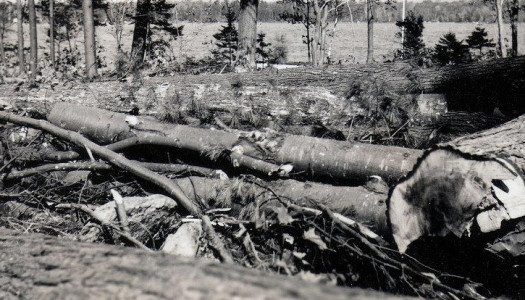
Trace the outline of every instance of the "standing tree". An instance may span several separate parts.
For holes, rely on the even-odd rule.
[[[467,37],[466,41],[470,48],[475,49],[479,49],[479,52],[480,58],[483,54],[483,48],[488,47],[494,47],[495,45],[492,40],[487,38],[488,34],[485,29],[480,27],[476,27],[474,31]]]
[[[169,42],[164,38],[154,39],[154,36],[162,32],[168,33],[171,38],[175,40],[182,35],[183,26],[174,26],[171,21],[174,11],[175,4],[168,3],[166,0],[138,0],[137,3],[135,16],[133,17],[135,21],[135,25],[133,37],[131,54],[136,68],[144,62],[146,52],[150,58],[154,58],[157,49],[169,47]]]
[[[38,55],[37,34],[36,21],[35,0],[28,0],[29,19],[30,47],[30,63],[31,79],[35,80],[38,68]]]
[[[54,26],[54,0],[49,0],[49,28],[50,26],[49,33],[50,57],[51,62],[53,69],[55,66],[55,40],[54,35],[55,31]]]
[[[135,24],[132,42],[132,47],[131,54],[133,59],[139,64],[143,63],[147,40],[149,19],[149,13],[151,6],[151,0],[138,0],[136,6],[136,12],[134,17],[135,21]]]
[[[440,64],[445,65],[452,63],[456,64],[463,63],[468,61],[468,46],[464,45],[462,41],[458,41],[454,33],[450,32],[441,37],[438,43],[435,48],[435,58]]]
[[[232,7],[226,3],[226,9],[225,16],[227,20],[227,25],[222,27],[219,32],[213,35],[216,40],[215,44],[217,48],[211,51],[216,62],[227,62],[232,70],[236,60],[236,55],[238,48],[238,33],[235,27],[235,22],[236,18],[235,13]]]
[[[4,38],[6,32],[7,32],[9,24],[12,20],[12,13],[11,6],[7,3],[0,3],[0,63],[4,63],[6,58],[5,59]]]
[[[422,51],[426,47],[422,39],[424,27],[423,17],[421,16],[416,17],[413,11],[409,11],[405,19],[401,21],[396,22],[396,26],[397,26],[401,29],[401,33],[395,34],[399,36],[404,32],[404,37],[402,45],[402,49],[396,53],[396,57],[403,59],[408,59],[412,58],[419,57]]]
[[[505,57],[507,56],[506,49],[504,41],[503,22],[504,22],[503,17],[503,4],[504,0],[494,0],[496,3],[497,22],[498,32],[498,53],[501,57]]]
[[[292,11],[290,12],[286,10],[280,14],[280,18],[292,24],[296,24],[300,23],[305,27],[306,33],[303,37],[303,43],[307,45],[307,49],[308,61],[312,63],[311,52],[312,41],[311,34],[311,28],[312,24],[311,17],[311,0],[284,0],[290,3],[292,7]]]
[[[84,36],[85,61],[86,71],[86,76],[91,79],[97,76],[96,52],[95,37],[95,31],[93,15],[93,9],[92,0],[83,0],[82,5],[83,14]]]
[[[512,0],[512,3],[510,9],[510,18],[511,30],[512,56],[517,56],[518,54],[518,29],[519,11],[520,9],[519,0]]]
[[[18,48],[19,70],[19,74],[21,74],[25,73],[25,68],[24,49],[24,45],[23,24],[23,9],[21,0],[17,0],[17,28],[18,44]]]
[[[374,22],[374,18],[373,1],[375,0],[366,0],[366,7],[367,29],[367,58],[366,63],[373,63],[374,59],[374,48],[373,44],[374,40],[373,34],[374,34],[373,28]]]
[[[115,38],[117,45],[117,53],[120,54],[122,53],[122,40],[125,22],[130,9],[131,9],[131,1],[120,1],[118,2],[114,1],[110,1],[106,13],[109,22],[114,28],[113,35]]]
[[[238,21],[239,35],[238,64],[243,67],[249,69],[255,69],[256,65],[256,51],[257,29],[257,19],[259,0],[240,0],[240,8]]]

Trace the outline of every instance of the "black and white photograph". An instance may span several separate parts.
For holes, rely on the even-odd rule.
[[[226,300],[323,299],[480,299],[525,300],[525,0],[0,0],[0,299],[222,299]]]

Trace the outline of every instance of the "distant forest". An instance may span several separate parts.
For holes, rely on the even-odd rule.
[[[408,1],[407,10],[412,10],[417,15],[421,15],[426,22],[471,22],[492,23],[496,20],[495,4],[492,0],[479,0],[444,2],[435,2],[428,0],[416,3]],[[198,22],[202,23],[225,22],[226,5],[231,6],[235,12],[239,10],[239,0],[227,1],[182,0],[175,3],[173,18],[172,22]],[[271,2],[260,0],[258,20],[262,22],[279,22],[284,21],[282,15],[290,14],[293,10],[292,3],[298,0],[282,0]],[[352,1],[346,3],[341,0],[335,0],[342,4],[338,10],[337,18],[341,22],[365,22],[365,3]],[[401,19],[401,13],[402,5],[401,0],[389,0],[391,4],[377,2],[374,9],[374,16],[375,22],[395,22]],[[105,9],[109,0],[94,0],[93,3],[98,22],[103,24],[107,15]],[[508,22],[511,1],[505,1],[505,13],[504,18]],[[525,22],[525,12],[519,15],[519,22]],[[123,1],[121,5],[136,5],[131,1]],[[525,0],[521,0],[521,10],[525,11]],[[42,7],[37,6],[37,14],[42,14]],[[56,8],[60,7],[63,3],[57,1]]]
[[[479,1],[471,2],[467,1],[445,2],[437,2],[427,1],[416,3],[411,3],[408,0],[407,10],[413,10],[415,14],[423,16],[425,21],[436,22],[477,22],[490,23],[495,22],[496,17],[493,1]],[[223,13],[225,9],[225,2],[219,1],[210,2],[202,1],[189,0],[185,1],[177,2],[176,11],[176,15],[179,21],[202,22],[220,22],[225,20]],[[281,17],[284,13],[293,11],[290,2],[286,1],[271,2],[261,1],[259,5],[259,21],[266,22],[273,22],[282,21]],[[394,22],[401,19],[401,12],[402,4],[400,3],[386,4],[381,3],[375,7],[375,18],[376,22]],[[353,3],[341,6],[339,10],[339,21],[355,21],[361,22],[365,21],[364,7],[363,3]],[[229,4],[237,9],[239,4],[237,0]],[[523,12],[520,16],[520,22],[525,22],[525,15]]]

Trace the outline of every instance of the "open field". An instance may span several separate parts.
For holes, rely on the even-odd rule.
[[[366,58],[366,23],[339,23],[336,29],[335,38],[329,39],[329,43],[334,61],[352,62],[363,63]],[[214,46],[213,35],[220,27],[222,23],[184,23],[184,36],[178,40],[172,43],[174,55],[181,59],[188,57],[202,58],[208,55]],[[302,36],[305,32],[303,25],[294,25],[286,23],[260,23],[258,31],[266,33],[267,41],[274,43],[279,36],[283,35],[289,49],[288,62],[307,62],[307,54],[306,47],[302,42]],[[400,40],[394,36],[398,29],[393,23],[376,23],[375,28],[375,56],[378,61],[390,58],[393,52],[400,47]],[[434,46],[441,36],[450,31],[456,33],[459,39],[465,39],[478,25],[474,23],[425,23],[424,40],[427,46]],[[97,27],[97,44],[104,47],[102,55],[110,67],[115,53],[116,47],[111,26]],[[39,27],[39,44],[44,52],[48,50],[45,33],[47,30],[46,23]],[[133,24],[125,26],[124,37],[124,49],[130,49]],[[491,38],[496,39],[496,24],[480,24],[486,28]],[[15,45],[16,39],[15,25],[8,34],[7,42]],[[83,52],[82,33],[73,43]],[[522,37],[519,42],[520,54],[525,53],[525,41]],[[520,23],[519,26],[520,38],[525,30],[525,23]],[[505,33],[508,45],[510,45],[510,29],[506,28]],[[28,36],[25,44],[28,45]],[[28,34],[27,28],[24,34]],[[67,46],[65,42],[61,46]]]

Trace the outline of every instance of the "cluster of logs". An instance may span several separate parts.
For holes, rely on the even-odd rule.
[[[392,240],[401,252],[409,252],[425,259],[424,247],[439,248],[451,255],[465,255],[459,245],[468,245],[473,252],[490,257],[501,265],[512,266],[506,261],[524,257],[525,249],[523,245],[525,222],[525,115],[498,127],[460,138],[425,151],[396,147],[282,134],[271,130],[246,132],[231,130],[206,129],[160,122],[148,117],[133,116],[70,104],[57,103],[49,113],[46,121],[27,118],[0,111],[0,120],[40,130],[51,134],[76,146],[73,150],[63,151],[45,149],[17,158],[50,162],[34,169],[13,171],[1,175],[4,180],[19,178],[40,172],[63,170],[99,170],[122,169],[154,185],[166,195],[172,198],[191,215],[205,218],[202,205],[194,200],[214,198],[216,202],[227,203],[229,193],[216,194],[217,189],[224,191],[231,187],[228,177],[216,174],[251,174],[267,181],[273,192],[298,204],[306,206],[313,201],[341,215],[362,224],[386,240]],[[196,177],[190,184],[182,180],[172,180],[157,173],[169,170],[191,170]],[[179,162],[173,163],[165,156],[167,152],[176,153]],[[442,264],[445,258],[433,257],[434,263]]]

